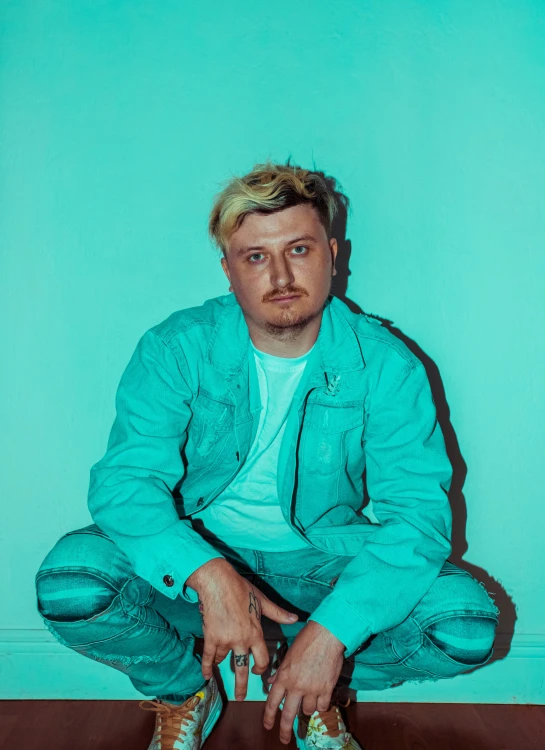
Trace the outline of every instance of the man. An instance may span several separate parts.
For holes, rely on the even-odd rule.
[[[212,668],[232,653],[237,700],[246,698],[250,653],[255,673],[264,675],[270,665],[263,630],[265,620],[286,638],[289,648],[276,658],[264,711],[264,726],[270,730],[281,707],[280,742],[288,744],[294,727],[298,748],[360,748],[347,729],[339,709],[341,687],[384,689],[404,681],[451,677],[490,660],[499,612],[481,584],[450,562],[451,516],[447,496],[452,474],[424,367],[405,345],[372,318],[354,314],[330,293],[338,246],[330,232],[336,209],[335,195],[320,174],[292,166],[267,163],[230,182],[217,197],[210,218],[210,233],[222,251],[221,264],[234,292],[176,312],[143,335],[121,379],[116,400],[117,414],[104,457],[92,468],[88,505],[95,524],[64,535],[46,557],[37,574],[38,610],[60,642],[86,656],[124,671],[138,691],[158,698],[139,703],[157,714],[151,750],[201,748],[218,718],[222,707]],[[205,635],[202,657],[193,653],[194,635]]]

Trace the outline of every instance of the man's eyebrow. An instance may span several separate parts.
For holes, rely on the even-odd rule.
[[[253,252],[258,251],[264,250],[266,246],[251,246],[247,247],[242,247],[237,251],[236,256],[238,257],[251,251]],[[304,236],[297,237],[291,240],[286,243],[286,247],[293,244],[297,242],[305,241],[309,241],[318,242],[312,235],[302,235]]]

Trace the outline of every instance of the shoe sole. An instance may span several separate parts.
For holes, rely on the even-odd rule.
[[[211,707],[210,712],[205,722],[202,733],[202,739],[201,748],[210,734],[220,716],[223,706],[221,695],[218,691]]]

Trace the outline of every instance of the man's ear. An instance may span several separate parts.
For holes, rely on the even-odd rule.
[[[230,276],[227,261],[224,255],[220,258],[221,265],[225,274],[229,281],[230,281]]]
[[[338,247],[337,242],[335,238],[331,238],[329,242],[331,252],[332,256],[332,264],[333,268],[332,275],[333,276],[337,274],[337,271],[335,267],[335,263],[338,250]]]
[[[224,255],[221,259],[221,265],[226,276],[229,281],[231,281],[227,262],[227,261]],[[229,291],[233,291],[233,289],[231,285],[229,287]]]

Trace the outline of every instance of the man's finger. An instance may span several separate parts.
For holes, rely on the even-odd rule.
[[[212,645],[208,645],[205,638],[205,641],[201,666],[202,672],[204,679],[210,679],[212,676],[212,666],[214,662],[216,651],[216,647]]]
[[[317,702],[317,709],[315,710],[321,711],[325,711],[329,710],[330,705],[331,701],[331,694],[327,695],[322,695],[318,697]]]
[[[317,704],[316,697],[311,695],[306,695],[303,700],[302,705],[302,710],[305,715],[311,716],[317,709]]]
[[[260,617],[261,613],[270,619],[281,624],[287,624],[296,622],[299,616],[275,604],[270,600],[261,592],[260,594],[261,599],[253,609],[258,620]],[[252,611],[252,605],[251,594],[250,597],[250,611]]]
[[[231,649],[222,647],[222,648],[218,647],[215,655],[214,662],[217,664],[221,663],[226,657],[230,652],[230,650]]]
[[[233,648],[233,659],[235,671],[235,699],[242,702],[245,698],[247,693],[248,677],[249,653],[245,647],[241,646]]]
[[[287,744],[290,742],[294,721],[299,709],[302,699],[302,695],[295,693],[288,693],[284,702],[280,726],[279,736],[282,743]]]
[[[252,669],[253,674],[261,674],[267,670],[270,661],[269,654],[264,638],[261,637],[256,643],[251,645],[251,649],[254,662]]]
[[[271,729],[274,724],[277,712],[280,704],[284,697],[285,689],[280,680],[276,680],[270,690],[266,701],[263,720],[264,726],[267,729]]]

